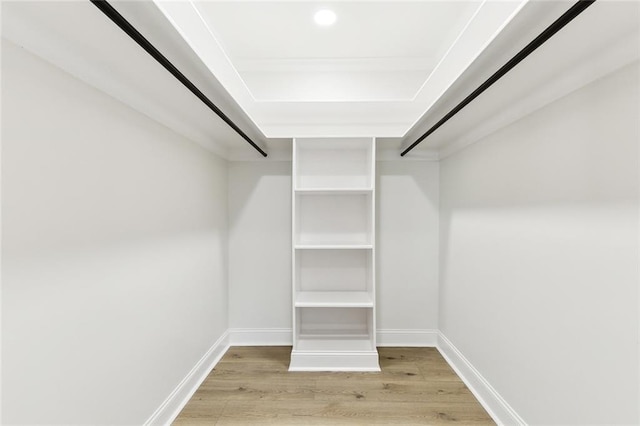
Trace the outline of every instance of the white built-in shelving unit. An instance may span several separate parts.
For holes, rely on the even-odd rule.
[[[290,371],[380,371],[376,347],[375,329],[375,140],[371,138],[311,138],[293,140],[293,192],[292,196],[293,238],[292,244],[293,288],[293,347]]]

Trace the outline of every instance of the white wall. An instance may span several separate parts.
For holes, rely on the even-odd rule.
[[[291,329],[291,161],[261,161],[229,162],[229,290],[230,328],[235,329]],[[281,334],[290,339],[287,332]]]
[[[227,328],[226,243],[227,223],[226,162],[104,94],[93,89],[3,39],[2,52],[2,247],[2,386],[3,424],[141,424],[147,419]]]
[[[637,64],[618,71],[555,102],[441,162],[441,248],[440,329],[528,424],[638,424],[638,219],[639,164],[638,160],[639,70]]]
[[[261,343],[254,338],[271,329],[271,336],[262,342],[290,343],[291,313],[291,163],[279,161],[229,162],[229,231],[230,327],[241,332],[245,343]],[[437,329],[438,277],[438,164],[433,162],[399,160],[377,162],[377,193],[378,329],[391,330],[402,338],[408,337],[403,332],[408,330],[420,332],[409,338],[424,342],[424,330]],[[385,336],[388,342],[394,336]]]
[[[439,164],[435,162],[399,160],[395,161],[381,161],[377,163],[377,210],[377,277],[378,281],[377,296],[378,329],[383,331],[378,343],[383,345],[397,341],[393,334],[399,334],[397,344],[416,343],[434,344],[428,335],[405,336],[401,338],[404,331],[424,332],[438,330],[438,240]]]

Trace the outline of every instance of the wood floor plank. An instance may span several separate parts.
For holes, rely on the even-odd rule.
[[[221,415],[226,405],[226,401],[213,400],[209,398],[198,397],[194,395],[194,396],[180,414],[173,424],[181,426],[194,425],[210,425],[215,423]]]
[[[349,383],[332,383],[328,387],[321,380],[316,383],[315,400],[341,400],[358,399],[380,401],[428,402],[432,401],[451,402],[467,402],[473,396],[464,384],[448,381],[434,382],[420,381],[416,382],[408,381],[389,381],[361,383],[357,382]]]
[[[231,347],[177,418],[175,424],[259,425],[365,425],[388,424],[417,425],[434,424],[494,425],[494,423],[468,389],[435,348],[379,348],[382,372],[368,373],[338,372],[288,372],[291,347]]]
[[[242,418],[249,422],[259,422],[282,417],[295,417],[304,418],[311,417],[329,419],[339,418],[357,423],[363,423],[370,424],[373,419],[386,419],[388,425],[396,421],[400,424],[413,423],[432,424],[438,422],[459,422],[465,424],[487,423],[486,413],[474,413],[470,404],[448,404],[446,408],[439,403],[421,403],[366,401],[359,400],[347,402],[329,402],[305,401],[292,404],[285,401],[236,401],[230,402],[226,405],[221,418]]]

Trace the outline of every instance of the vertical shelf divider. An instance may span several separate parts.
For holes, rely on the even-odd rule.
[[[296,138],[293,142],[292,183],[292,288],[293,342],[289,371],[380,371],[376,346],[375,243],[375,138]]]

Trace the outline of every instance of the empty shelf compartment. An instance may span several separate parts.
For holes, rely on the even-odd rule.
[[[296,237],[295,245],[368,245],[372,244],[373,239],[372,194],[327,195],[323,194],[310,194],[296,194],[295,201],[296,228],[295,233]]]
[[[369,138],[354,138],[347,140],[341,140],[317,138],[318,139],[295,140],[297,177],[295,183],[295,189],[322,188],[368,188],[372,186],[373,178],[373,140]]]

